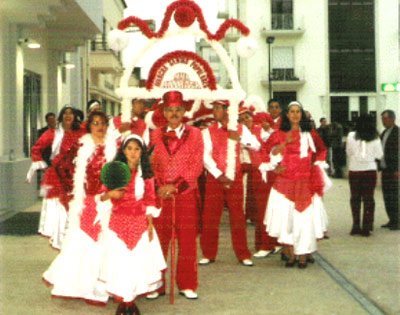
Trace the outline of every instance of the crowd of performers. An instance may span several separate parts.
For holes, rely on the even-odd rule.
[[[246,218],[255,224],[255,258],[263,258],[282,249],[281,257],[287,267],[305,268],[313,259],[311,254],[317,250],[317,241],[323,238],[327,228],[327,219],[322,200],[322,196],[328,181],[325,172],[326,148],[298,102],[289,103],[287,111],[281,112],[278,102],[271,100],[268,104],[268,112],[256,112],[250,107],[240,106],[238,131],[227,130],[229,101],[223,100],[213,102],[212,121],[194,126],[184,117],[189,104],[178,90],[165,93],[156,110],[161,118],[155,128],[143,120],[144,101],[137,99],[132,102],[132,118],[130,123],[122,122],[120,116],[109,119],[95,100],[88,103],[88,118],[85,122],[73,107],[64,107],[59,114],[57,128],[46,130],[32,149],[32,165],[28,173],[29,182],[36,170],[46,169],[41,186],[44,197],[40,222],[39,233],[49,238],[52,246],[61,251],[43,275],[43,280],[52,287],[52,296],[82,299],[90,303],[105,305],[110,297],[119,302],[116,314],[140,314],[134,299],[144,295],[148,299],[157,299],[166,293],[165,272],[171,238],[176,236],[179,249],[175,274],[179,293],[188,299],[198,299],[198,265],[205,266],[217,260],[219,227],[224,207],[229,211],[232,245],[238,261],[245,267],[253,266],[246,234]],[[131,182],[123,189],[108,190],[101,182],[100,175],[103,165],[114,160],[125,162],[131,170]],[[235,159],[235,179],[230,179],[226,173],[229,158]],[[231,158],[228,154],[228,139],[236,141],[235,156]],[[51,146],[51,166],[43,161],[43,151]],[[197,239],[199,235],[202,258],[197,262]]]

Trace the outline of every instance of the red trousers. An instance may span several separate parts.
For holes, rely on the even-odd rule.
[[[246,224],[243,207],[243,178],[242,174],[236,174],[233,186],[229,189],[225,188],[221,183],[210,174],[208,174],[206,184],[206,195],[202,219],[202,231],[200,239],[200,244],[204,257],[214,261],[216,259],[218,248],[219,228],[225,200],[229,209],[230,217],[231,237],[234,251],[239,261],[250,258],[251,254],[247,245]]]
[[[255,247],[256,251],[263,250],[268,250],[266,251],[274,250],[277,245],[276,238],[270,237],[266,231],[266,227],[264,223],[264,219],[269,196],[271,189],[276,177],[275,173],[271,172],[268,172],[268,178],[267,183],[263,182],[262,179],[261,174],[258,169],[254,169],[252,179],[253,177],[253,189],[257,205],[257,218],[255,232]]]
[[[364,230],[373,231],[373,226],[375,205],[374,196],[374,190],[376,185],[377,177],[377,171],[373,170],[369,171],[349,171],[349,180],[351,193],[351,197],[350,201],[351,205],[353,220],[353,225],[360,226],[360,222],[361,200],[364,204],[364,211],[363,216],[362,229]]]
[[[175,198],[175,232],[178,243],[178,247],[176,251],[178,257],[176,273],[176,278],[178,289],[183,290],[190,289],[196,291],[198,284],[197,261],[197,248],[196,239],[198,231],[198,208],[196,194],[196,190],[190,192],[185,194],[178,194]],[[161,213],[159,217],[154,219],[154,224],[160,241],[164,256],[167,262],[169,246],[172,236],[172,199],[163,200],[163,205]],[[163,285],[157,292],[165,292],[165,275],[163,272]]]

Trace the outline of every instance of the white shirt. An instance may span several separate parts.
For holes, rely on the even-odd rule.
[[[171,131],[175,131],[177,137],[179,140],[182,136],[185,129],[185,125],[183,124],[180,125],[176,128],[174,129],[170,127],[167,127],[167,132]]]
[[[349,132],[346,143],[346,152],[349,159],[348,163],[348,167],[349,171],[360,171],[377,170],[377,164],[375,161],[376,159],[380,160],[383,156],[382,144],[379,138],[368,142],[355,139],[355,132]]]
[[[202,131],[203,138],[204,144],[204,165],[208,172],[210,172],[216,179],[224,173],[218,169],[217,165],[212,156],[212,150],[213,146],[209,130],[208,128]],[[240,143],[242,147],[253,150],[258,151],[261,146],[256,137],[251,133],[247,127],[243,125],[242,132],[240,139]],[[218,127],[222,127],[222,124],[218,123]]]

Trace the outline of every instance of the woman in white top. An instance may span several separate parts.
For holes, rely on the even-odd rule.
[[[369,115],[361,115],[358,119],[356,123],[355,131],[349,133],[346,145],[346,151],[348,158],[349,180],[351,193],[351,197],[350,201],[351,205],[353,220],[353,226],[350,235],[360,234],[363,236],[370,236],[370,232],[373,230],[374,212],[375,208],[374,193],[377,177],[377,165],[376,160],[380,160],[383,155],[382,146],[375,125],[375,119]],[[363,215],[362,228],[360,228],[360,220],[361,200],[364,204],[364,211]]]

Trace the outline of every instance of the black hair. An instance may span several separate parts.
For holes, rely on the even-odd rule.
[[[96,100],[98,99],[93,99],[89,101],[88,100],[87,107],[87,112],[88,112],[90,107],[92,104],[97,102],[101,107],[101,105],[100,101]]]
[[[310,119],[306,117],[305,110],[301,107],[300,106],[301,114],[300,127],[301,131],[303,131],[308,132],[312,130],[312,127]],[[280,129],[281,130],[286,132],[291,130],[291,124],[287,116],[290,106],[289,108],[284,110],[281,114],[281,118],[282,120],[281,124]]]
[[[84,112],[82,110],[78,109],[76,109],[76,113],[79,121],[82,122],[84,121]]]
[[[71,129],[73,130],[77,130],[80,129],[80,124],[77,115],[76,110],[71,106],[64,106],[61,110],[59,114],[58,119],[57,119],[59,123],[62,123],[63,121],[63,116],[65,112],[69,109],[71,109],[73,113],[74,117],[74,118]]]
[[[55,113],[51,112],[49,112],[45,115],[45,119],[47,123],[49,117],[54,116],[52,117],[56,117]]]
[[[322,123],[322,121],[326,119],[327,118],[323,117],[321,118],[320,118],[319,122]]]
[[[86,127],[87,132],[90,133],[90,125],[92,124],[94,117],[98,116],[102,118],[108,126],[108,120],[109,120],[107,116],[104,112],[100,111],[96,111],[94,112],[93,112],[89,115]]]
[[[140,164],[142,171],[142,176],[144,180],[152,178],[154,174],[151,167],[150,160],[149,156],[150,157],[152,150],[153,149],[147,150],[146,146],[141,143],[138,139],[132,138],[124,142],[123,143],[119,150],[115,160],[123,162],[127,164],[127,159],[123,151],[124,151],[128,144],[132,141],[136,142],[141,149],[142,150],[140,160]]]
[[[355,128],[355,135],[356,139],[361,140],[368,142],[374,140],[378,138],[378,133],[376,129],[376,122],[374,117],[370,115],[366,114],[362,114],[357,118]]]
[[[385,110],[381,113],[381,117],[382,116],[386,114],[390,117],[388,118],[395,119],[396,119],[396,116],[394,111],[392,110]]]
[[[277,99],[273,99],[273,98],[269,100],[267,104],[268,108],[269,108],[272,103],[277,103],[279,106],[280,108],[280,104],[278,100]]]

